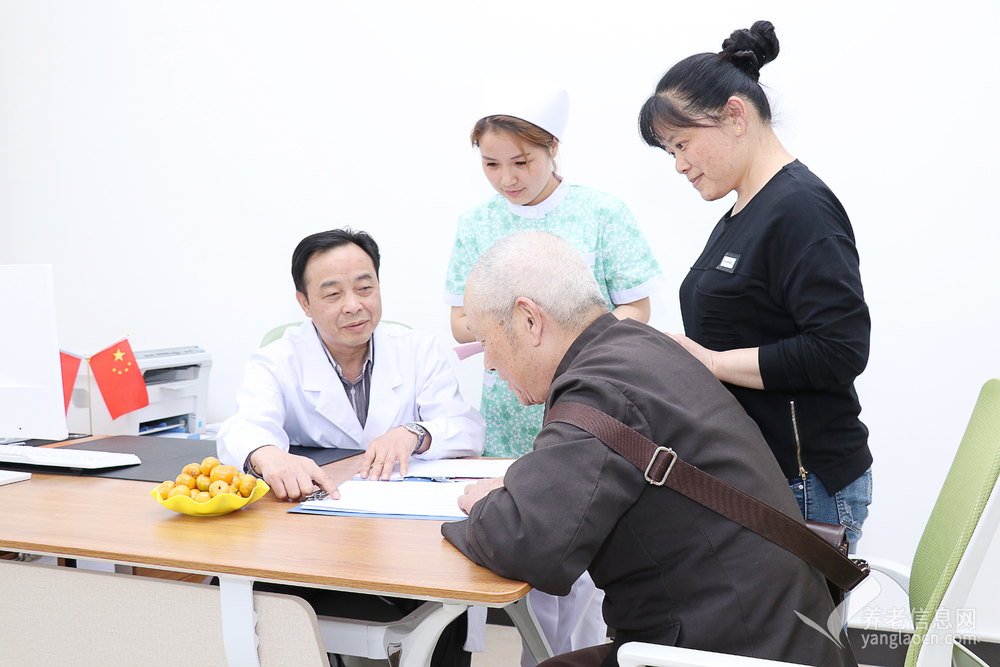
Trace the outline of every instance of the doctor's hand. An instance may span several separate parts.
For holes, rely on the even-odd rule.
[[[394,469],[397,460],[400,465],[400,474],[404,476],[408,473],[408,461],[416,446],[418,439],[414,433],[400,426],[371,441],[360,462],[358,474],[363,478],[388,480]],[[428,434],[422,446],[424,452],[429,446],[430,434]]]
[[[458,507],[468,516],[474,504],[493,490],[504,486],[504,477],[486,479],[465,487],[464,494],[458,498]]]
[[[327,492],[332,499],[339,499],[340,495],[336,485],[314,461],[308,458],[291,454],[276,446],[264,446],[253,452],[250,457],[250,462],[262,476],[278,499],[298,500],[320,489]]]

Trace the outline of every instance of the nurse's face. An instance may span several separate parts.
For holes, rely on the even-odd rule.
[[[368,342],[381,317],[380,287],[371,257],[357,245],[347,244],[315,255],[307,262],[304,277],[307,295],[297,291],[296,296],[305,314],[313,320],[324,342],[334,358],[340,363],[343,356],[367,347]]]
[[[558,151],[558,145],[554,146],[551,155],[545,148],[529,143],[523,143],[525,155],[515,142],[507,135],[494,132],[486,132],[479,141],[483,170],[492,187],[514,205],[534,205],[546,199],[559,184],[553,173],[554,165],[553,161]]]

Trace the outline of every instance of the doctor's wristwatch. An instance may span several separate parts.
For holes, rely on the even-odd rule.
[[[420,450],[426,438],[428,431],[420,424],[413,422],[404,423],[402,427],[416,435],[418,439],[413,451],[415,453]]]

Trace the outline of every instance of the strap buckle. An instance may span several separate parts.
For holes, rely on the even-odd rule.
[[[644,476],[647,482],[653,485],[659,486],[663,486],[668,476],[677,460],[677,456],[671,448],[662,446],[658,446],[651,457],[645,471]],[[649,475],[654,466],[660,453],[667,453],[673,457],[668,466],[662,478],[658,482]]]

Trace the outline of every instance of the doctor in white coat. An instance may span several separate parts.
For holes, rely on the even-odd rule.
[[[462,400],[454,372],[432,336],[390,324],[380,324],[381,310],[378,245],[367,234],[346,229],[319,233],[302,240],[293,255],[292,272],[298,301],[308,319],[278,340],[256,351],[248,363],[245,379],[238,393],[238,412],[224,423],[217,440],[220,461],[262,476],[278,498],[298,499],[320,488],[336,496],[336,486],[313,460],[288,453],[289,444],[366,450],[358,468],[361,475],[387,479],[397,461],[405,474],[410,455],[431,459],[481,455],[484,444],[484,423],[478,412]]]

